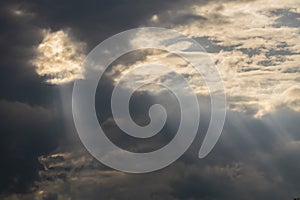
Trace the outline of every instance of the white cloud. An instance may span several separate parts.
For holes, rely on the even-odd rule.
[[[40,75],[46,77],[46,82],[53,84],[61,84],[70,82],[81,77],[82,75],[82,70],[81,65],[85,57],[85,43],[77,41],[71,37],[69,31],[65,31],[61,30],[55,32],[51,32],[51,30],[43,30],[43,41],[36,47],[37,54],[36,58],[32,62],[33,65],[36,66],[36,72]]]
[[[207,37],[213,43],[222,49],[209,54],[217,64],[219,70],[222,75],[228,99],[229,107],[234,110],[246,112],[250,109],[255,116],[259,117],[269,112],[271,112],[279,106],[285,106],[298,111],[300,108],[299,98],[293,93],[289,92],[293,86],[298,84],[297,79],[299,75],[300,51],[300,47],[299,43],[300,39],[299,28],[291,27],[283,23],[280,27],[276,27],[277,20],[285,14],[277,10],[283,10],[296,12],[300,12],[300,1],[296,0],[281,1],[277,0],[272,1],[258,0],[254,1],[243,1],[239,2],[231,1],[225,3],[212,1],[205,5],[197,4],[191,5],[188,10],[175,9],[171,11],[162,12],[157,14],[157,19],[162,19],[167,17],[164,22],[149,20],[149,25],[165,26],[170,27],[193,38]],[[226,47],[233,47],[233,50],[226,50]],[[190,20],[182,20],[185,16]],[[256,51],[252,53],[246,51]],[[201,93],[204,91],[197,91]]]

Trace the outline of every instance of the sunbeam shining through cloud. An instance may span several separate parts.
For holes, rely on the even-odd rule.
[[[150,0],[92,0],[88,1],[74,0],[29,1],[3,0],[0,4],[0,153],[1,159],[0,182],[0,200],[97,200],[102,199],[133,200],[138,199],[155,200],[294,200],[300,197],[300,0]],[[180,158],[163,169],[147,173],[135,174],[119,171],[104,165],[93,157],[80,139],[84,139],[94,130],[92,126],[78,135],[72,112],[74,103],[82,123],[92,120],[103,129],[105,137],[120,150],[108,152],[100,158],[109,158],[117,163],[124,163],[122,153],[130,152],[134,155],[156,151],[170,144],[175,138],[184,115],[187,123],[182,139],[187,140],[192,133],[190,124],[198,125],[193,142]],[[213,110],[209,87],[189,60],[205,65],[208,60],[217,68],[226,96],[226,117],[222,133],[211,152],[201,160],[198,156],[212,117]],[[92,68],[87,69],[84,63],[94,48],[112,36],[118,36],[125,31],[143,27],[158,27],[174,31],[188,37],[202,46],[204,50],[197,53],[192,43],[167,34],[148,35],[142,31],[118,41],[98,52],[101,57],[94,52],[95,67],[100,68],[109,64],[101,76]],[[197,107],[193,104],[186,105],[183,113],[180,108],[180,103],[174,93],[163,84],[171,86],[182,96],[187,94],[183,88],[189,86],[199,104],[200,120],[193,114]],[[120,91],[126,93],[139,85],[146,84],[134,91],[128,101],[128,115],[120,115],[116,118],[112,107],[123,105],[124,99],[113,95],[113,91],[121,80]],[[158,125],[163,124],[154,136],[143,130],[130,135],[119,125],[124,122],[133,122],[143,128],[150,124],[154,115]],[[82,92],[75,90],[81,99],[72,102],[73,90],[79,82],[83,84],[90,76],[99,82],[92,87],[88,83]],[[95,140],[91,140],[91,148],[102,150],[105,144],[96,140],[99,132],[95,132]],[[84,117],[81,109],[88,104],[93,118]],[[158,104],[164,108],[166,115],[162,112],[154,113],[151,107]],[[136,50],[120,55],[111,50],[122,51],[126,46]],[[160,42],[174,50],[151,48]],[[176,142],[173,153],[182,148],[182,142]],[[140,167],[138,162],[129,162],[129,166]],[[185,79],[187,84],[181,84],[178,74]],[[145,163],[154,164],[152,159],[144,159]],[[175,52],[186,53],[184,58]],[[152,137],[134,137],[140,134]],[[158,154],[163,158],[167,154]],[[140,49],[143,45],[149,48]],[[117,59],[109,60],[117,55]]]

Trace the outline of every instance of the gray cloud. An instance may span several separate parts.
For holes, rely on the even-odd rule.
[[[30,105],[18,102],[10,102],[2,100],[0,102],[0,108],[1,112],[0,115],[1,121],[0,125],[1,129],[1,142],[0,142],[2,165],[0,173],[1,174],[0,187],[0,192],[19,191],[26,191],[32,182],[37,176],[37,171],[41,166],[36,158],[40,155],[45,154],[57,146],[57,136],[60,130],[56,115],[51,110],[38,106],[30,106]]]
[[[298,156],[300,148],[300,141],[294,137],[298,126],[290,127],[300,119],[300,114],[288,109],[283,109],[267,116],[262,119],[256,119],[240,113],[229,113],[222,137],[211,154],[205,160],[198,160],[197,153],[201,140],[194,143],[185,156],[168,167],[159,171],[146,174],[129,174],[116,171],[105,167],[93,158],[82,147],[72,151],[65,151],[57,152],[49,156],[39,157],[45,168],[40,173],[40,181],[36,183],[38,188],[32,195],[36,197],[47,196],[56,196],[58,200],[70,198],[75,199],[97,199],[102,198],[117,199],[227,199],[291,199],[297,196],[299,185],[297,181],[300,177],[297,168],[299,164]]]
[[[1,192],[25,192],[36,177],[36,172],[40,165],[37,160],[38,156],[55,149],[59,140],[63,141],[66,136],[63,130],[65,125],[61,122],[64,115],[65,108],[61,107],[60,96],[61,88],[44,83],[49,78],[44,74],[38,75],[35,67],[30,62],[36,56],[35,48],[44,38],[41,30],[48,29],[54,32],[68,29],[80,41],[87,42],[89,49],[110,35],[134,26],[146,15],[153,12],[157,9],[168,6],[170,2],[137,2],[133,4],[121,1],[94,1],[86,3],[81,1],[57,2],[42,1],[38,3],[31,1],[24,2],[14,1],[2,1],[0,7],[0,23],[1,27],[0,38],[1,49],[0,59],[1,115],[1,144],[3,149],[4,165],[1,174]],[[44,108],[51,113],[51,117],[44,116],[44,110],[39,108]],[[109,79],[106,84],[109,85]]]
[[[257,5],[257,1],[220,1],[207,5],[211,2],[193,1],[189,3],[182,1],[95,1],[91,2],[75,1],[42,1],[38,3],[31,1],[24,3],[10,1],[1,3],[0,21],[2,29],[0,39],[1,47],[1,99],[0,103],[1,117],[1,155],[4,163],[1,172],[1,199],[15,200],[22,199],[106,199],[291,199],[299,195],[299,132],[299,112],[288,107],[298,103],[299,91],[297,87],[290,88],[291,82],[295,84],[300,81],[296,65],[299,59],[297,41],[298,35],[290,36],[297,28],[299,10],[278,10],[278,1],[272,5],[273,14],[271,23],[261,15],[252,19],[255,25],[269,24],[261,31],[256,31],[246,34],[248,30],[243,26],[256,11],[245,16],[234,11],[243,8],[243,3],[247,2],[257,6],[263,11],[270,6],[265,3]],[[217,62],[226,66],[224,72],[240,72],[229,74],[228,91],[244,81],[239,76],[247,76],[251,81],[242,87],[237,87],[235,95],[229,96],[229,100],[241,104],[231,105],[223,134],[215,149],[205,160],[198,160],[197,155],[209,117],[209,111],[205,111],[203,115],[198,138],[191,148],[179,161],[160,171],[147,174],[135,175],[117,172],[100,164],[89,155],[78,140],[71,121],[70,106],[71,99],[64,96],[66,91],[71,92],[71,84],[60,87],[50,86],[44,83],[46,77],[41,77],[36,74],[34,66],[28,63],[34,56],[34,47],[42,41],[41,29],[50,29],[54,32],[68,27],[77,40],[87,43],[89,50],[106,38],[123,30],[148,24],[153,24],[178,28],[200,41],[212,55],[218,54]],[[111,118],[109,97],[114,84],[110,77],[106,76],[103,81],[103,89],[101,94],[97,94],[97,110],[102,114],[98,121],[106,126],[108,132],[116,142],[126,148],[147,150],[165,143],[169,138],[160,137],[155,140],[139,144],[123,135],[114,124]],[[253,118],[258,109],[253,103],[268,100],[269,96],[257,97],[260,92],[252,81],[260,82],[262,88],[266,87],[272,90],[282,83],[288,83],[288,88],[280,99],[281,103],[276,108],[267,110],[260,118]],[[147,93],[137,93],[133,100],[133,115],[139,123],[147,123],[147,106],[152,103]],[[273,76],[276,66],[282,70],[280,78],[290,73],[285,82],[279,82],[278,76]],[[175,113],[168,98],[161,97],[154,100],[161,101]],[[197,29],[196,22],[208,26],[207,32]],[[164,133],[172,135],[172,126],[164,128]],[[195,5],[201,12],[192,13],[191,5]],[[261,77],[254,74],[268,71],[268,75]],[[230,2],[230,6],[224,7],[217,5]],[[267,107],[274,102],[266,101],[263,107]],[[234,33],[242,34],[242,38],[235,38]],[[287,6],[297,2],[292,0],[286,2]],[[199,96],[200,100],[207,102],[207,97]],[[218,37],[225,33],[229,40]],[[252,94],[247,88],[256,88]],[[62,140],[61,145],[57,148],[58,140]],[[60,96],[63,100],[63,106],[60,105]],[[178,26],[191,23],[191,26]],[[244,92],[251,95],[241,95]],[[66,131],[61,130],[65,125]],[[229,16],[225,17],[226,11]]]

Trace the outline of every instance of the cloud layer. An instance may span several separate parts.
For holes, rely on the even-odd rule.
[[[299,82],[299,67],[300,51],[299,42],[300,38],[299,31],[299,2],[293,0],[284,2],[278,1],[267,2],[259,1],[225,2],[216,2],[212,1],[204,5],[195,3],[185,10],[177,9],[166,11],[162,11],[148,20],[150,25],[166,26],[188,35],[196,40],[206,48],[217,65],[223,77],[224,82],[228,97],[230,109],[253,114],[257,116],[261,116],[276,109],[281,106],[287,106],[295,110],[299,111],[299,98],[294,95],[294,92],[300,89],[296,86]]]
[[[1,134],[0,143],[2,162],[0,186],[0,198],[7,200],[40,199],[44,200],[81,199],[228,199],[292,199],[299,196],[299,155],[300,151],[299,120],[299,58],[299,0],[278,1],[247,0],[241,1],[159,1],[113,1],[109,0],[84,2],[76,1],[42,1],[38,4],[32,0],[22,3],[15,1],[4,1],[0,3],[0,24],[2,28],[0,35],[1,52],[0,57],[0,98]],[[118,172],[102,165],[90,156],[79,141],[73,124],[70,104],[71,100],[72,81],[81,76],[82,69],[78,67],[85,54],[106,38],[112,35],[131,28],[148,25],[172,28],[193,38],[203,45],[218,67],[224,81],[228,99],[228,115],[223,134],[212,153],[205,160],[199,160],[197,156],[210,116],[210,105],[204,82],[185,61],[169,53],[152,51],[136,52],[115,62],[99,83],[100,92],[96,94],[96,109],[99,121],[105,128],[108,137],[122,148],[138,152],[159,148],[171,140],[176,129],[176,124],[168,123],[157,137],[143,142],[129,137],[119,130],[112,118],[110,107],[110,94],[117,80],[129,70],[141,64],[153,61],[171,65],[180,73],[187,77],[200,99],[202,111],[199,133],[193,145],[183,157],[165,169],[153,173],[136,175]],[[167,109],[168,113],[177,121],[179,112],[174,99],[169,99],[170,94],[151,86],[135,93],[131,103],[132,117],[139,124],[148,124],[148,107],[154,103],[162,103]],[[173,78],[169,74],[168,79],[155,81],[168,81]],[[139,73],[136,80],[143,81]]]

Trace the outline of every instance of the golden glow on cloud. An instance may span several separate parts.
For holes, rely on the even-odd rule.
[[[149,26],[161,26],[170,27],[193,38],[206,38],[222,49],[210,52],[210,57],[214,60],[223,78],[227,96],[229,109],[252,114],[258,117],[270,112],[279,107],[284,106],[299,111],[300,109],[299,87],[300,40],[299,27],[285,25],[284,22],[280,22],[280,18],[284,15],[283,11],[298,13],[300,12],[300,0],[289,0],[285,1],[275,0],[258,0],[254,1],[228,2],[211,1],[205,5],[197,4],[191,5],[189,9],[182,11],[180,8],[156,14],[156,19],[164,19],[164,21],[149,19]],[[202,90],[197,90],[200,94],[204,94]],[[195,16],[191,21],[190,15]],[[188,67],[185,73],[189,74]],[[188,20],[183,20],[186,15]],[[193,80],[196,84],[197,79]]]
[[[82,77],[82,70],[81,65],[85,57],[85,43],[77,41],[69,35],[69,32],[61,30],[54,32],[49,31],[51,30],[43,30],[43,40],[37,47],[37,56],[32,62],[33,65],[36,66],[36,72],[40,75],[46,77],[46,82],[52,84],[62,84],[70,82]]]
[[[229,109],[241,112],[246,112],[259,117],[276,109],[281,106],[285,106],[295,110],[300,110],[300,101],[298,93],[300,77],[299,73],[300,53],[300,39],[299,28],[282,24],[278,26],[278,20],[284,13],[274,14],[275,11],[284,9],[291,12],[300,13],[300,0],[294,0],[283,1],[277,0],[257,0],[255,1],[227,2],[211,1],[204,5],[198,4],[191,5],[189,9],[184,10],[180,8],[157,13],[149,18],[147,26],[157,26],[170,27],[195,39],[203,37],[222,49],[211,51],[210,56],[217,66],[223,79],[227,97]],[[72,81],[82,76],[82,70],[80,65],[84,58],[84,44],[71,38],[68,32],[62,31],[52,32],[48,30],[44,32],[44,39],[37,49],[38,55],[33,62],[39,75],[47,77],[47,82],[53,84],[60,84]],[[207,91],[203,83],[203,79],[190,67],[183,61],[177,57],[169,54],[153,55],[151,54],[129,66],[124,66],[120,64],[110,73],[115,82],[119,80],[114,74],[123,75],[139,65],[150,63],[156,63],[170,65],[175,65],[176,70],[188,77],[191,87],[199,94],[207,95]],[[153,42],[152,38],[148,41],[132,41],[132,45],[139,43]],[[178,46],[188,48],[190,44],[182,43]],[[169,39],[169,35],[160,35],[156,37]],[[133,78],[142,82],[141,74]],[[196,58],[201,62],[201,57]],[[188,20],[184,20],[185,14]]]

